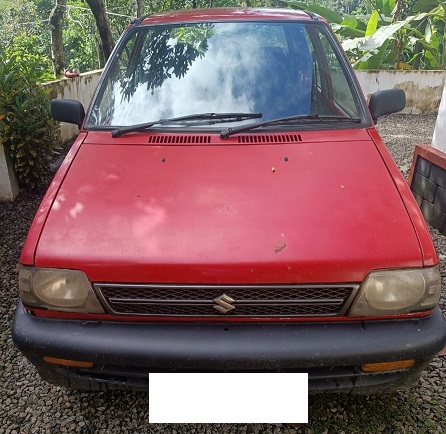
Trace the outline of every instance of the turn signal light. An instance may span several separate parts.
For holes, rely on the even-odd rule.
[[[93,362],[79,361],[57,358],[45,356],[42,358],[48,363],[64,366],[82,368],[91,368],[95,365],[94,364]]]
[[[394,371],[408,368],[414,365],[415,361],[412,359],[407,360],[399,361],[386,362],[376,363],[365,364],[361,365],[361,370],[366,373],[381,372]]]

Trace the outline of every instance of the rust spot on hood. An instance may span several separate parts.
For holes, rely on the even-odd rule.
[[[286,246],[286,242],[282,240],[279,240],[276,244],[274,250],[276,254],[283,250]]]

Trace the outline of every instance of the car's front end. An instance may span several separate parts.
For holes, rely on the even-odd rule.
[[[308,371],[310,391],[375,392],[410,386],[446,341],[445,321],[437,305],[442,286],[438,262],[426,225],[407,186],[377,134],[355,78],[326,23],[305,12],[236,10],[162,15],[137,22],[124,34],[107,68],[81,132],[50,187],[35,218],[21,256],[20,297],[13,328],[14,342],[47,380],[65,386],[96,389],[110,387],[148,388],[148,373],[163,371]]]

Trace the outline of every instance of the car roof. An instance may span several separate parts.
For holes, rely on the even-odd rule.
[[[152,24],[161,23],[184,22],[221,21],[252,21],[263,20],[274,21],[301,20],[305,21],[320,20],[325,22],[326,20],[315,14],[301,10],[289,9],[245,8],[210,8],[206,9],[193,9],[173,11],[146,16],[138,20],[138,24]]]

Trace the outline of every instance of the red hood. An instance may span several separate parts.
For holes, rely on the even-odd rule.
[[[35,264],[41,266],[83,269],[92,281],[143,282],[230,283],[359,282],[371,268],[422,266],[420,246],[406,209],[381,157],[366,131],[339,134],[337,141],[321,141],[322,133],[308,133],[301,143],[240,145],[233,139],[209,145],[147,145],[147,136],[135,135],[114,139],[103,133],[91,133],[81,146],[53,203],[36,249]]]

